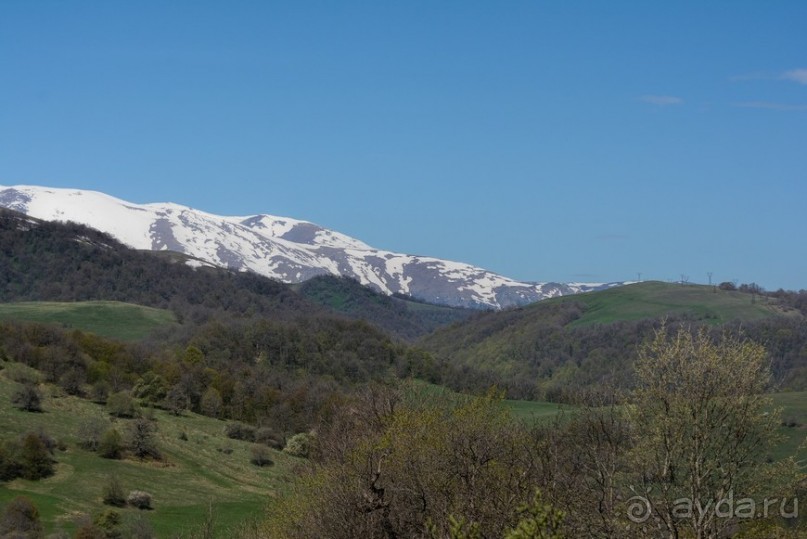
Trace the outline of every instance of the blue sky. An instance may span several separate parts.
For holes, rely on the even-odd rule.
[[[0,182],[97,189],[134,202],[172,201],[219,214],[269,213],[311,220],[385,249],[466,261],[521,280],[604,281],[642,278],[708,280],[754,281],[767,288],[807,288],[807,2],[538,2],[411,1],[403,2],[164,2],[4,0],[0,5]]]

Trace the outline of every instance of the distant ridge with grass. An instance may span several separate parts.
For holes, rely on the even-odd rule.
[[[734,321],[752,321],[772,316],[785,315],[799,316],[797,312],[780,305],[775,299],[737,291],[723,290],[715,286],[648,281],[611,289],[551,299],[528,308],[537,310],[558,302],[570,302],[580,305],[583,309],[582,315],[570,325],[575,326],[588,324],[676,316],[716,324]]]
[[[655,282],[637,283],[607,290],[545,300],[525,307],[476,315],[461,323],[438,329],[418,342],[438,359],[455,366],[473,368],[490,373],[490,378],[507,390],[508,398],[567,402],[586,392],[608,384],[623,387],[631,387],[631,367],[638,345],[647,340],[666,318],[670,324],[703,325],[718,332],[724,327],[731,331],[740,331],[749,338],[764,343],[770,354],[776,383],[787,389],[805,389],[801,372],[806,368],[799,352],[807,342],[803,316],[800,311],[769,295],[755,294],[709,286]],[[456,387],[467,385],[465,381],[457,380]]]
[[[59,325],[67,328],[76,329],[106,337],[124,340],[140,340],[159,328],[174,326],[177,322],[175,316],[171,311],[116,301],[84,301],[82,302],[21,302],[0,304],[0,321],[25,321]]]

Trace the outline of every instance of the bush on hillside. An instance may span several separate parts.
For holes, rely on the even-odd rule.
[[[120,433],[115,428],[110,428],[104,433],[99,442],[97,451],[100,457],[110,459],[120,459],[123,451],[123,446]]]
[[[238,422],[227,423],[225,427],[225,434],[228,438],[246,441],[255,441],[255,436],[256,430],[254,427]]]
[[[152,497],[150,493],[143,491],[135,490],[131,491],[127,497],[127,503],[133,507],[143,510],[147,510],[152,508]]]
[[[0,537],[10,537],[39,538],[44,537],[43,528],[40,519],[39,511],[29,498],[22,496],[17,496],[8,503],[0,516]]]
[[[20,363],[14,363],[7,366],[4,370],[5,377],[11,380],[22,384],[31,385],[35,385],[42,382],[42,376],[40,372],[30,366]]]
[[[308,458],[311,446],[311,435],[306,433],[298,433],[289,439],[284,449],[284,452],[297,457]]]
[[[154,422],[143,418],[138,418],[131,422],[128,429],[128,435],[127,439],[128,447],[135,456],[141,459],[151,458],[158,460],[162,457],[156,445],[155,433],[157,429]]]
[[[136,414],[135,404],[134,401],[128,392],[122,391],[109,395],[106,405],[110,415],[121,418],[133,418]]]
[[[117,476],[111,475],[103,487],[102,492],[103,504],[119,507],[124,507],[126,504],[126,498],[123,489]]]
[[[282,436],[277,433],[274,429],[267,427],[262,427],[255,430],[254,437],[254,442],[268,446],[274,449],[281,450],[284,445]]]
[[[77,427],[77,433],[78,445],[83,449],[94,452],[98,451],[101,440],[105,432],[109,427],[109,423],[105,420],[99,417],[93,417],[82,420]]]
[[[17,388],[13,393],[11,397],[12,404],[18,409],[30,412],[42,412],[42,407],[41,403],[42,399],[41,392],[33,385],[26,384]]]
[[[269,449],[263,445],[254,445],[251,449],[251,454],[250,463],[256,466],[262,467],[266,466],[270,466],[274,464],[274,463],[270,457]]]

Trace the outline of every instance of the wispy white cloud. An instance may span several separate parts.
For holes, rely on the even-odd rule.
[[[792,81],[805,85],[807,85],[807,69],[803,68],[798,68],[787,71],[781,75],[781,79]]]
[[[764,109],[782,111],[807,111],[807,105],[798,105],[774,102],[762,101],[754,101],[752,102],[742,102],[734,103],[733,106],[741,108],[749,108]]]
[[[674,96],[662,95],[644,95],[639,97],[641,101],[655,105],[662,106],[680,105],[684,102],[682,98]]]
[[[754,72],[730,77],[731,82],[739,82],[757,80],[783,80],[795,82],[800,84],[807,85],[807,68],[796,68],[782,72]]]

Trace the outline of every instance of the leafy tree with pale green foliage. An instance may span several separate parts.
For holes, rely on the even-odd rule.
[[[194,346],[188,346],[184,352],[182,358],[183,362],[189,365],[197,365],[204,360],[204,354],[198,347]]]
[[[309,457],[311,442],[311,435],[307,433],[298,433],[291,437],[287,442],[283,450],[285,452],[293,456],[304,458]]]
[[[679,500],[687,499],[694,505],[713,507],[729,497],[780,497],[784,494],[775,490],[781,485],[786,488],[796,469],[791,459],[777,464],[767,464],[769,453],[777,441],[778,413],[768,413],[771,401],[766,394],[770,377],[764,348],[756,343],[725,335],[716,342],[703,329],[696,334],[682,328],[672,335],[663,327],[651,342],[642,349],[636,367],[638,383],[631,411],[631,422],[637,434],[633,454],[640,495],[646,499],[656,526],[671,536],[691,535],[700,538],[719,538],[737,521],[732,518],[719,518],[715,511],[680,513]]]
[[[563,539],[564,535],[560,531],[564,514],[543,501],[540,491],[536,491],[535,495],[532,501],[519,507],[518,511],[521,518],[516,527],[506,532],[505,539]]]
[[[213,387],[209,387],[204,393],[201,398],[200,407],[202,414],[210,417],[217,418],[221,415],[223,402],[219,391]]]
[[[149,405],[156,405],[162,402],[167,395],[169,389],[169,385],[163,377],[151,371],[145,373],[137,383],[133,389],[133,393],[135,397],[140,399],[145,403]]]

